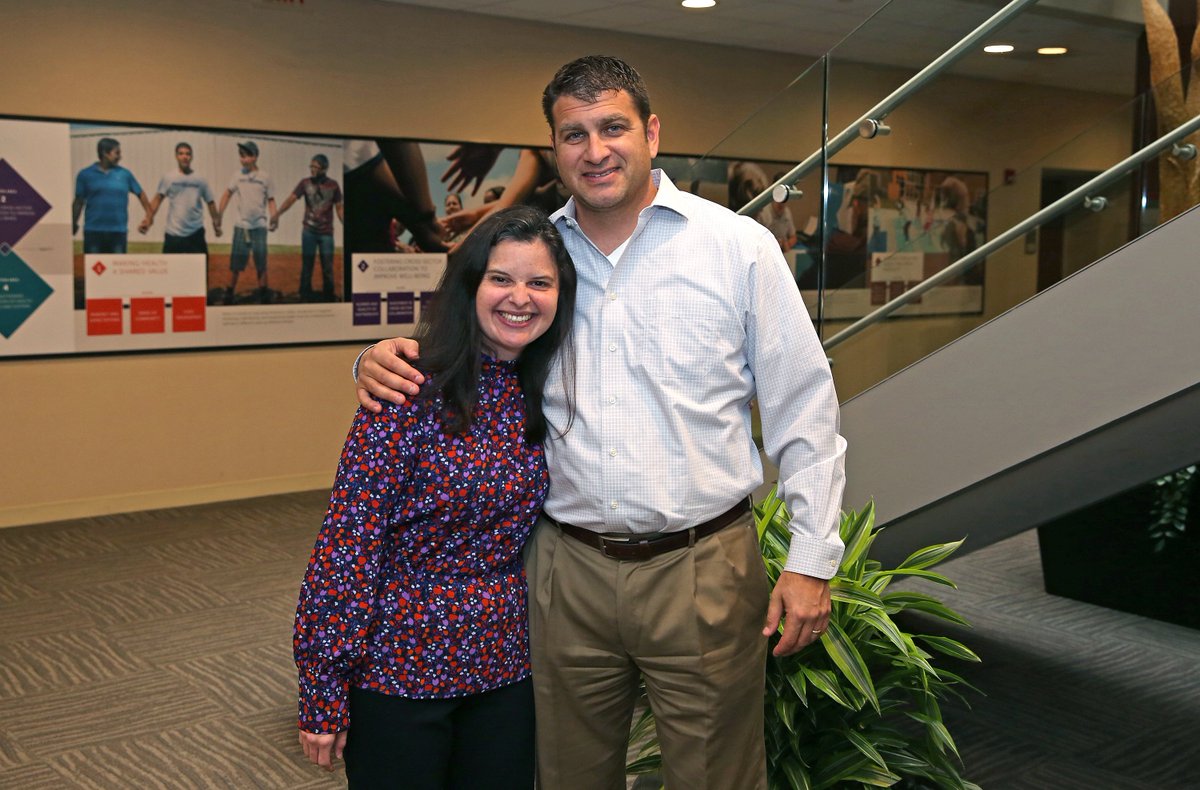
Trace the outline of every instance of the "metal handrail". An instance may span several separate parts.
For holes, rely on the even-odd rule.
[[[835,137],[742,207],[737,213],[751,216],[758,213],[771,199],[771,191],[778,185],[792,186],[825,157],[832,156],[847,146],[859,136],[859,125],[868,120],[880,121],[938,74],[972,49],[977,43],[1026,7],[1038,0],[1013,0],[948,50],[930,63],[900,87]]]
[[[836,333],[823,342],[823,346],[827,351],[940,284],[961,274],[980,262],[989,254],[1024,236],[1028,231],[1074,208],[1081,207],[1088,196],[1104,188],[1134,168],[1158,155],[1181,139],[1200,130],[1200,115],[1197,115],[1069,193],[1010,228],[922,282]]]

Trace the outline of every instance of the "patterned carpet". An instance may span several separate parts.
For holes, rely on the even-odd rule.
[[[296,590],[324,508],[324,493],[308,493],[189,508],[165,510],[0,530],[0,787],[27,790],[75,788],[324,788],[345,786],[340,773],[329,776],[306,764],[296,742],[290,636]],[[973,631],[957,635],[984,656],[968,676],[989,695],[976,701],[975,710],[946,712],[971,778],[986,788],[1195,788],[1200,765],[1200,633],[1043,594],[1035,534],[1028,533],[947,564],[944,571],[961,584],[946,600],[976,623]]]

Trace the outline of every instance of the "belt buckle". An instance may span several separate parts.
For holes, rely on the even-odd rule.
[[[600,536],[601,544],[601,550],[604,556],[613,559],[623,559],[627,558],[617,553],[610,553],[610,546],[614,552],[622,548],[627,548],[636,546],[644,541],[639,540],[637,535],[632,535],[628,538],[604,536]]]

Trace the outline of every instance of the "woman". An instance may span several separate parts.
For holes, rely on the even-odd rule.
[[[329,769],[343,750],[350,788],[531,788],[533,784],[533,710],[526,628],[526,584],[520,553],[545,497],[548,479],[541,442],[549,430],[565,432],[570,426],[548,426],[541,411],[542,391],[553,366],[571,391],[570,331],[575,295],[575,270],[552,223],[537,209],[518,207],[496,213],[478,226],[451,257],[433,307],[423,315],[419,331],[426,384],[411,404],[387,406],[379,416],[359,410],[343,452],[329,507],[301,588],[293,646],[300,677],[299,736],[307,758]]]

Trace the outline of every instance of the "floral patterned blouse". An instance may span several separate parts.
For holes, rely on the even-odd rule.
[[[529,676],[526,583],[520,553],[545,498],[549,482],[542,445],[525,442],[525,402],[513,363],[483,358],[477,403],[469,434],[444,431],[440,394],[398,407],[387,403],[381,415],[359,410],[343,450],[327,513],[308,566],[298,603],[293,646],[299,673],[299,727],[307,732],[332,732],[349,728],[348,694],[351,687],[411,698],[447,698],[479,693],[520,681]]]

